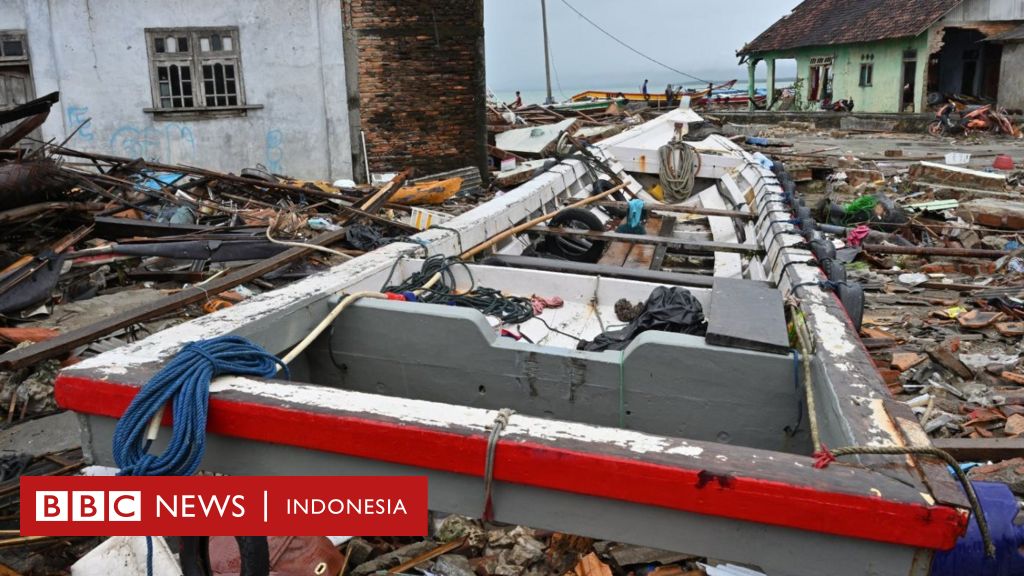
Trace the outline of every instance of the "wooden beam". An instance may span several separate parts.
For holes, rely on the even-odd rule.
[[[754,215],[748,212],[731,210],[722,210],[699,207],[686,206],[668,205],[651,202],[647,202],[644,206],[645,210],[656,212],[688,214],[707,216],[718,216],[736,218],[744,220],[754,220]],[[628,210],[628,203],[624,202],[600,202],[596,206],[612,208],[620,210]]]
[[[55,338],[26,347],[12,350],[0,356],[0,367],[5,370],[19,369],[40,361],[61,356],[80,346],[87,344],[126,327],[181,310],[185,306],[205,300],[212,296],[263,276],[292,262],[313,253],[313,248],[296,247],[221,277],[201,286],[191,286],[173,294],[147,304],[114,315],[97,322],[61,334]],[[346,236],[346,228],[327,232],[312,239],[309,244],[324,246],[343,240]]]
[[[661,270],[667,253],[668,247],[664,243],[656,247],[649,268],[651,270]],[[661,237],[672,237],[677,220],[673,217],[664,217],[662,220],[658,235]]]
[[[543,227],[536,227],[528,231],[532,233],[571,237],[579,237],[602,241],[612,241],[642,244],[664,245],[681,251],[698,252],[720,252],[746,254],[759,254],[763,252],[759,247],[736,243],[705,241],[697,241],[649,235],[637,235],[612,232],[601,232],[577,229],[570,229]]]
[[[277,191],[334,201],[344,201],[343,195],[324,191],[314,187],[307,188],[295,185],[252,178],[217,172],[184,165],[170,165],[152,162],[145,162],[145,167],[149,169],[189,174]],[[416,228],[402,222],[392,221],[377,215],[343,203],[332,203],[333,207],[352,216],[360,216],[382,224],[396,227],[410,233],[420,232]],[[59,155],[89,159],[116,164],[123,164],[131,161],[126,158],[115,156],[82,152],[66,148],[58,147],[54,152]]]
[[[460,259],[467,260],[495,245],[499,242],[529,229],[553,218],[563,210],[582,207],[593,203],[626,188],[626,184],[621,184],[606,191],[596,195],[588,197],[573,203],[559,210],[548,213],[513,227],[492,237],[486,241],[461,254]]]
[[[1019,457],[1024,453],[1024,438],[1018,437],[1010,437],[1004,438],[994,437],[992,438],[938,438],[932,439],[932,445],[949,453],[959,461],[999,461]]]

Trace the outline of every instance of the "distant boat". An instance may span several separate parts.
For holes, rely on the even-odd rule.
[[[614,98],[602,98],[578,100],[572,100],[568,102],[556,104],[546,107],[559,112],[580,112],[601,111],[605,110],[614,103],[625,105],[630,101],[626,98],[622,97]]]
[[[748,91],[733,89],[738,80],[732,80],[709,89],[697,90],[684,90],[675,92],[672,100],[678,100],[685,96],[690,97],[692,106],[700,107],[712,104],[716,106],[735,107],[741,107],[749,105],[750,99]],[[650,92],[646,98],[642,92],[632,92],[589,90],[575,95],[570,98],[570,103],[593,103],[596,108],[609,105],[612,101],[639,102],[646,102],[660,105],[668,102],[668,96],[663,92]],[[759,88],[754,99],[758,105],[762,105],[767,99],[767,94],[765,90]]]

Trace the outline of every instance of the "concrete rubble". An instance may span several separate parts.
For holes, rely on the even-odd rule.
[[[980,135],[953,141],[906,133],[824,133],[811,127],[763,126],[756,133],[786,140],[791,146],[778,157],[792,173],[805,175],[798,184],[819,222],[838,227],[832,237],[839,259],[847,262],[848,282],[859,282],[867,293],[861,337],[894,396],[911,406],[937,445],[960,457],[972,478],[1006,481],[1020,497],[1024,470],[1014,459],[1000,463],[1010,445],[1024,451],[1024,364],[1021,357],[1024,310],[1024,189],[1020,185],[1024,148],[1019,141],[1002,136]],[[948,165],[934,158],[962,150],[971,154],[970,167]],[[1007,154],[1018,161],[1011,171],[993,168],[993,159]],[[884,235],[880,240],[861,240],[856,230]],[[996,439],[1010,442],[994,449]],[[748,125],[734,128],[751,134]]]

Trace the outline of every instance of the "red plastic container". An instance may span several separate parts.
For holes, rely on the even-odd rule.
[[[1006,155],[1000,155],[995,158],[993,166],[995,169],[1008,171],[1014,169],[1015,165],[1013,160],[1010,156]]]

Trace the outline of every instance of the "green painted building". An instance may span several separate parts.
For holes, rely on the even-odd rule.
[[[737,53],[748,66],[751,90],[761,65],[768,79],[770,106],[776,104],[775,73],[778,61],[795,59],[800,90],[793,108],[804,110],[820,109],[825,101],[853,100],[857,112],[921,112],[927,109],[927,95],[934,92],[963,94],[997,101],[1010,108],[1024,107],[1024,85],[1019,76],[1021,51],[1005,44],[1006,35],[1024,24],[1024,0],[806,0]]]

